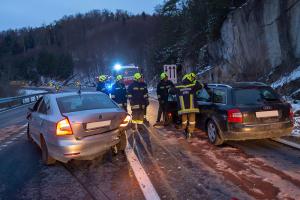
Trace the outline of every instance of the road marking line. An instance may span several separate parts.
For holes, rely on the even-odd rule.
[[[277,139],[271,139],[273,140],[280,143],[285,144],[285,145],[290,146],[294,148],[300,149],[300,144],[298,144],[294,142],[279,138],[275,138]]]
[[[157,193],[154,187],[146,173],[138,159],[133,150],[131,146],[128,141],[128,143],[127,146],[125,150],[126,155],[132,169],[143,193],[146,200],[160,200],[160,198]]]

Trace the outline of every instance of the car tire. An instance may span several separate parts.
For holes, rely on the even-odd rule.
[[[27,129],[27,138],[29,142],[33,142],[32,136],[31,136],[29,127],[29,123],[28,122]]]
[[[42,160],[45,165],[51,165],[55,164],[56,160],[49,155],[48,149],[45,141],[43,137],[41,137],[41,144],[42,156]]]
[[[121,131],[120,135],[119,138],[120,136],[120,141],[117,145],[117,147],[119,151],[124,152],[126,148],[127,144],[127,136],[125,131]]]
[[[207,123],[207,124],[206,128],[208,136],[208,139],[210,143],[216,145],[216,146],[221,145],[222,145],[224,141],[220,138],[219,131],[218,127],[217,127],[216,123],[211,120]]]

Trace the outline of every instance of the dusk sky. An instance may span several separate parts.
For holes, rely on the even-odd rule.
[[[91,10],[96,9],[108,9],[114,11],[118,9],[126,10],[134,14],[143,12],[144,11],[148,13],[153,13],[155,5],[161,4],[164,0],[1,0],[0,13],[0,31],[6,30],[12,28],[12,29],[26,27],[35,27],[40,26],[43,24],[48,24],[63,17],[65,15],[69,15],[79,13],[85,13]]]

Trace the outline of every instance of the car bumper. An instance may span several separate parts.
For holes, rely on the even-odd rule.
[[[284,123],[282,124],[277,124],[277,128],[276,125],[271,126],[259,127],[245,127],[238,130],[232,131],[228,131],[223,133],[223,139],[226,140],[242,140],[261,139],[276,138],[284,136],[290,136],[293,129],[293,127],[291,123]]]
[[[73,159],[84,160],[91,160],[107,151],[113,146],[119,143],[120,139],[119,140],[120,130],[116,130],[105,133],[96,135],[83,138],[78,140],[73,137],[63,139],[59,139],[55,144],[47,143],[48,150],[50,155],[57,160],[65,163]]]

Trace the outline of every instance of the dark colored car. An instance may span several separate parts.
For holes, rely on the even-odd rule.
[[[200,112],[197,118],[197,122],[198,126],[206,131],[210,142],[216,145],[221,145],[224,141],[233,140],[264,139],[269,138],[273,138],[290,135],[293,128],[293,113],[290,104],[284,102],[272,88],[262,83],[252,82],[244,82],[230,85],[220,84],[208,84],[207,88],[200,91],[197,96]]]

